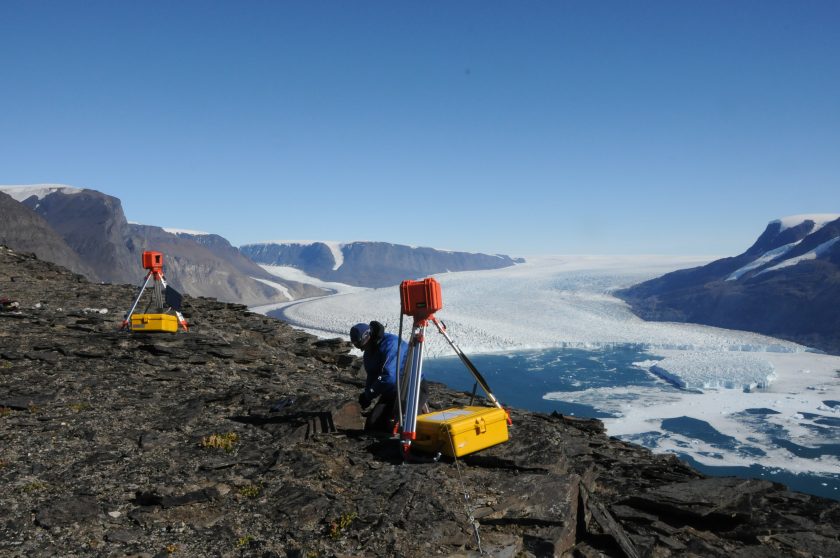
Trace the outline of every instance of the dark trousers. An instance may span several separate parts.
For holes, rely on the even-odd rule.
[[[389,393],[381,395],[367,417],[364,429],[367,431],[378,431],[391,433],[397,420],[396,390]],[[422,413],[425,406],[428,400],[428,388],[425,381],[421,381],[418,410],[418,414]]]

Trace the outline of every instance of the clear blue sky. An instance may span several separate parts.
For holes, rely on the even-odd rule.
[[[840,212],[840,1],[665,1],[661,2],[517,1],[247,1],[4,1],[0,3],[0,184],[55,182],[91,188],[119,197],[130,221],[218,232],[236,245],[270,239],[374,240],[517,255],[540,253],[593,253],[734,254],[748,247],[769,220],[789,214]]]

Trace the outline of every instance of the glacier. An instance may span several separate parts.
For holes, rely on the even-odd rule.
[[[611,295],[613,291],[672,271],[706,263],[714,258],[639,256],[544,256],[527,258],[527,263],[497,270],[437,274],[442,287],[444,308],[436,315],[445,323],[451,336],[466,353],[500,353],[561,347],[597,350],[630,345],[658,358],[635,364],[661,379],[653,386],[619,386],[543,394],[546,400],[579,401],[613,416],[603,420],[610,434],[634,440],[641,436],[653,451],[685,454],[707,465],[748,465],[759,462],[791,471],[840,474],[840,457],[830,454],[809,457],[790,448],[815,448],[835,442],[840,431],[824,425],[826,420],[840,418],[840,387],[840,357],[817,353],[801,345],[758,334],[692,324],[648,322],[636,317],[624,302]],[[362,289],[333,284],[336,295],[275,305],[254,310],[280,315],[295,326],[323,337],[346,336],[352,324],[376,319],[395,333],[400,323],[398,288]],[[706,423],[736,444],[725,448],[664,428],[662,422],[686,416]],[[436,331],[427,335],[426,354],[431,357],[452,355],[451,349]],[[296,269],[264,267],[284,279],[305,280]],[[756,407],[773,410],[765,415],[750,414]]]

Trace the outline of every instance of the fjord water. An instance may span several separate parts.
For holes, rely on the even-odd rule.
[[[661,391],[663,395],[671,394],[678,399],[685,396],[685,392],[652,375],[644,366],[660,358],[632,345],[618,345],[594,350],[565,348],[474,355],[470,357],[503,405],[547,413],[556,412],[567,415],[598,418],[608,423],[621,420],[621,413],[608,410],[593,397],[577,397],[586,394],[599,393],[622,397],[622,393],[631,398],[638,392]],[[840,474],[793,473],[771,463],[761,464],[767,455],[758,439],[755,444],[745,444],[717,430],[708,422],[687,416],[651,421],[649,431],[620,437],[653,449],[674,452],[704,474],[764,479],[783,483],[795,490],[840,500]],[[840,444],[823,443],[812,447],[801,446],[791,441],[783,428],[763,419],[776,413],[771,409],[746,409],[741,418],[766,436],[770,443],[806,459],[820,459],[824,456],[840,457]],[[472,392],[475,381],[458,357],[425,359],[423,370],[424,377],[462,391]],[[840,420],[830,416],[815,417],[823,440],[840,440]],[[724,465],[733,454],[753,463],[746,465]],[[707,445],[706,451],[697,451],[697,444]],[[699,462],[692,454],[703,457]],[[545,394],[554,394],[548,400]]]

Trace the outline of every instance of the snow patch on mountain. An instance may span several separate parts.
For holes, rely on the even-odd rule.
[[[780,257],[789,251],[802,241],[797,242],[791,243],[769,251],[760,256],[752,262],[742,267],[735,271],[727,277],[726,281],[735,281],[745,274],[766,264],[775,259]]]
[[[185,234],[195,236],[202,236],[209,235],[212,233],[201,231],[175,228],[163,227],[163,231],[173,234]]]
[[[344,262],[344,258],[342,250],[343,244],[341,243],[335,242],[329,241],[331,242],[323,242],[330,250],[333,256],[335,263],[332,269],[337,270],[342,266]]]
[[[840,240],[840,237],[836,237],[821,244],[812,250],[806,253],[796,257],[788,259],[772,267],[761,271],[756,275],[760,275],[767,272],[779,270],[788,267],[793,266],[803,261],[813,260],[825,254],[836,242]]]
[[[256,277],[250,277],[252,279],[269,286],[280,292],[282,294],[289,300],[293,300],[295,298],[290,292],[287,287],[279,283]]]
[[[38,184],[34,185],[18,185],[0,186],[0,190],[9,195],[18,202],[21,202],[35,195],[39,201],[48,195],[59,191],[66,194],[76,194],[82,192],[82,189],[72,187],[60,184]]]
[[[799,225],[809,220],[814,222],[814,227],[809,233],[813,233],[817,231],[826,224],[835,220],[840,219],[840,214],[802,214],[785,217],[771,222],[771,224],[777,222],[781,224],[780,232]]]
[[[342,248],[349,243],[334,241],[307,240],[273,240],[257,243],[268,245],[272,244],[285,245],[308,246],[316,244],[322,244],[328,247],[333,257],[334,261],[333,271],[337,270],[344,264],[344,258]]]

